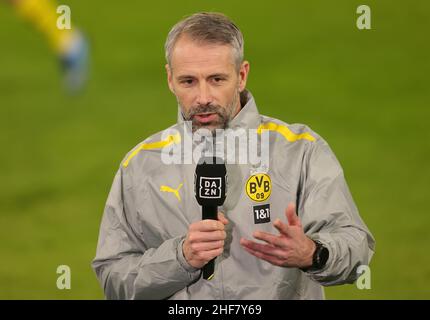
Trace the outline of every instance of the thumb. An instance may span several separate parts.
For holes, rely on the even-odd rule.
[[[292,202],[290,202],[286,210],[286,215],[288,223],[291,226],[301,226],[301,223],[299,218],[296,213],[296,207],[294,203]]]

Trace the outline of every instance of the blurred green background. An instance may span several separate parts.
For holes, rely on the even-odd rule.
[[[252,63],[248,86],[255,97],[261,113],[292,123],[306,123],[327,140],[343,165],[347,180],[361,214],[377,240],[376,253],[371,264],[372,290],[358,290],[354,284],[326,289],[327,299],[428,299],[430,283],[430,213],[428,207],[430,171],[429,166],[430,148],[428,127],[430,118],[429,61],[430,1],[395,2],[386,0],[350,1],[173,1],[169,2],[78,0],[61,1],[72,8],[72,22],[84,30],[91,41],[92,57],[91,81],[82,96],[69,97],[62,91],[57,62],[43,36],[17,17],[11,7],[0,3],[0,299],[103,299],[103,293],[90,266],[95,253],[99,225],[105,202],[114,175],[125,153],[149,135],[167,127],[176,121],[176,100],[168,90],[165,77],[163,44],[170,27],[185,15],[200,11],[219,11],[228,15],[238,24],[245,36],[245,57]],[[58,290],[56,268],[64,263],[72,269],[72,290]],[[357,6],[367,4],[372,10],[372,30],[357,30]]]

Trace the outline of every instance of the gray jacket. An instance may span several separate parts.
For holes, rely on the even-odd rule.
[[[107,299],[324,299],[323,286],[351,283],[357,279],[357,268],[361,265],[368,265],[374,251],[375,241],[359,214],[346,184],[341,166],[326,142],[306,126],[299,124],[290,125],[276,119],[260,115],[250,92],[245,92],[247,101],[239,113],[230,123],[229,128],[269,129],[270,155],[270,164],[267,174],[270,178],[270,196],[262,202],[248,195],[246,184],[255,169],[250,165],[227,166],[228,178],[227,199],[221,209],[229,220],[224,252],[216,260],[214,279],[209,281],[202,278],[201,273],[186,262],[182,252],[182,244],[190,224],[201,219],[201,209],[194,197],[194,180],[195,164],[163,164],[160,158],[162,148],[182,141],[185,135],[190,133],[182,123],[182,117],[178,116],[178,123],[170,128],[179,131],[180,136],[169,136],[163,139],[161,132],[151,136],[128,153],[115,176],[107,201],[102,220],[96,256],[92,264]],[[305,233],[310,237],[323,243],[329,249],[329,258],[323,270],[304,272],[296,268],[281,268],[259,259],[246,252],[239,243],[241,237],[253,240],[252,233],[257,230],[278,234],[272,223],[278,218],[286,222],[285,210],[289,202],[295,202]],[[270,216],[255,217],[260,205],[270,205]]]

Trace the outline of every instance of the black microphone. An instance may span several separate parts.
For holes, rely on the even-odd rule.
[[[217,220],[218,205],[219,206],[223,205],[226,197],[226,167],[224,162],[221,158],[215,157],[207,157],[199,160],[199,162],[196,167],[195,176],[195,194],[197,202],[202,206],[202,220],[209,219]],[[215,257],[203,267],[203,278],[210,281],[214,275]]]

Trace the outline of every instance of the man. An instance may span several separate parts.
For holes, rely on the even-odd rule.
[[[180,134],[166,136],[161,133],[155,134],[136,147],[125,157],[115,178],[107,202],[102,222],[96,257],[92,265],[108,299],[324,299],[323,286],[351,283],[356,279],[358,265],[368,265],[374,250],[374,239],[361,219],[346,185],[341,167],[326,142],[304,125],[289,125],[279,120],[259,115],[254,97],[245,89],[250,65],[243,58],[243,38],[238,28],[225,15],[213,13],[197,13],[178,23],[169,33],[165,47],[166,51],[168,84],[179,104],[178,124],[172,127]],[[226,201],[220,209],[218,220],[202,220],[199,206],[194,197],[194,180],[195,164],[165,164],[161,159],[164,148],[180,143],[198,129],[206,129],[216,134],[217,129],[252,129],[269,134],[269,167],[257,169],[250,164],[239,165],[228,171],[228,188]],[[215,275],[210,281],[201,278],[201,269],[216,257]],[[192,126],[183,125],[184,121],[190,121]]]

